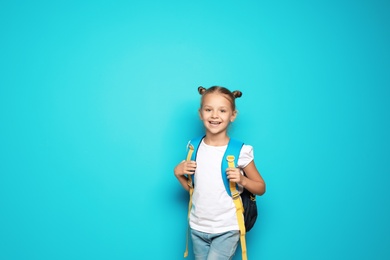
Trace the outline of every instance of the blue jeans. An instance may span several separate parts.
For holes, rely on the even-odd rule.
[[[206,233],[191,229],[191,235],[195,260],[228,260],[232,259],[236,251],[240,236],[238,230],[225,232],[225,233],[212,234]]]

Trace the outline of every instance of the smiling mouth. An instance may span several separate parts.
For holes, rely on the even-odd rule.
[[[221,124],[221,122],[211,121],[209,121],[210,124],[214,126],[217,126]]]

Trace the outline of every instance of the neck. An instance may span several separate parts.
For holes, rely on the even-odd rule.
[[[223,146],[228,144],[230,139],[226,134],[215,135],[207,134],[206,135],[204,139],[204,141],[207,145],[216,146]]]

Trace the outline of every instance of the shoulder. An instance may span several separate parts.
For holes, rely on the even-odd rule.
[[[252,145],[244,144],[242,147],[241,152],[248,152],[253,151],[253,146]]]
[[[198,136],[193,138],[189,140],[187,145],[191,144],[191,145],[195,146],[199,146],[204,138],[204,135],[200,136]]]
[[[252,158],[253,160],[253,146],[245,143],[242,140],[231,138],[231,140],[229,144],[233,144],[231,145],[237,147],[240,147],[240,158],[244,156],[247,156]]]
[[[252,161],[254,160],[253,147],[253,146],[245,144],[244,144],[241,149],[238,163],[239,167],[244,168]]]

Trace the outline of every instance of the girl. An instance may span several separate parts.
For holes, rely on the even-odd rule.
[[[237,113],[234,100],[243,94],[239,91],[230,91],[224,87],[214,86],[206,90],[199,86],[198,91],[202,96],[199,111],[200,118],[203,122],[205,130],[205,136],[198,149],[196,161],[181,161],[174,169],[174,174],[184,189],[189,190],[186,176],[193,175],[196,184],[194,188],[189,222],[195,260],[219,260],[232,259],[237,247],[240,237],[235,206],[232,199],[226,191],[221,176],[221,164],[223,156],[230,138],[227,133],[228,126],[235,120]],[[228,168],[226,172],[229,180],[257,195],[265,194],[265,183],[255,165],[252,146],[244,145],[241,150],[237,168]],[[246,177],[241,173],[245,171]]]

